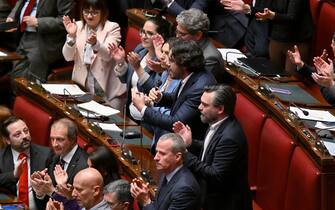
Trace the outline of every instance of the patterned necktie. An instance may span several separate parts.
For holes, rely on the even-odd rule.
[[[21,160],[25,158],[26,158],[25,162],[22,165],[22,173],[20,176],[18,186],[18,200],[22,201],[28,206],[29,206],[28,191],[28,172],[27,155],[24,153],[20,153],[18,158]]]
[[[23,17],[27,16],[31,16],[30,15],[36,3],[36,0],[27,0],[29,1],[28,5],[25,10],[23,16]],[[26,23],[22,21],[21,24],[20,28],[21,32],[24,32],[27,26],[27,24]]]
[[[64,171],[65,163],[66,163],[61,157],[59,160],[59,164]]]

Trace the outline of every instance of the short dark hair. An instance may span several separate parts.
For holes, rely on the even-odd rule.
[[[134,200],[132,196],[131,195],[130,189],[130,185],[128,181],[121,179],[120,179],[110,183],[104,187],[104,194],[111,193],[115,193],[116,197],[117,197],[116,199],[120,202],[128,202],[129,204],[130,209],[132,209],[133,204]]]
[[[9,116],[8,118],[4,119],[4,120],[1,125],[1,133],[5,138],[9,138],[9,134],[10,136],[8,129],[7,129],[9,125],[10,125],[20,120],[22,120],[22,119],[13,115]]]
[[[76,124],[71,120],[67,118],[61,118],[53,123],[51,127],[55,127],[56,125],[60,124],[66,127],[67,129],[67,136],[70,141],[75,142],[77,141],[77,137],[78,129]]]
[[[156,32],[162,36],[164,40],[165,40],[171,37],[172,35],[172,25],[169,21],[165,19],[160,16],[156,16],[156,17],[149,18],[146,22],[148,21],[151,22],[157,26]]]
[[[99,146],[96,150],[89,154],[89,158],[93,166],[93,168],[97,169],[102,175],[104,180],[105,185],[106,184],[110,182],[119,178],[118,171],[118,167],[117,162],[114,156],[110,150],[104,146]]]
[[[221,84],[219,85],[206,86],[204,89],[204,91],[209,93],[213,92],[215,93],[215,97],[213,100],[213,105],[216,106],[224,106],[224,110],[225,114],[230,116],[234,114],[234,112],[236,101],[236,95],[234,91],[230,86]]]
[[[196,72],[203,71],[204,69],[204,59],[203,52],[199,45],[194,41],[192,40],[188,40],[176,39],[175,41],[171,42],[170,48],[171,52],[171,58],[174,59],[177,65],[184,67],[190,72]]]
[[[83,23],[83,28],[86,24],[86,22],[84,18],[83,11],[83,10],[88,9],[91,7],[96,10],[100,10],[101,12],[101,17],[100,24],[101,22],[104,27],[105,22],[108,20],[109,12],[106,2],[106,0],[83,0],[82,2],[81,0],[80,15],[81,20]]]

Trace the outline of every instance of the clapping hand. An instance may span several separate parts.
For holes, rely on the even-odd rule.
[[[47,201],[46,210],[64,210],[64,206],[62,202],[54,201],[50,198],[48,202]]]
[[[132,197],[142,204],[144,206],[145,206],[151,203],[151,200],[149,196],[149,183],[143,183],[143,182],[140,178],[136,178],[132,181],[130,190]]]
[[[62,169],[62,167],[61,166],[57,164],[54,169],[53,173],[54,173],[55,180],[58,185],[63,184],[67,185],[66,184],[68,179],[68,175],[66,171]]]
[[[108,44],[108,48],[111,56],[115,61],[117,63],[121,63],[125,61],[125,52],[123,48],[121,47],[123,46],[118,46],[114,44]]]
[[[63,19],[63,23],[66,30],[69,35],[69,36],[74,38],[76,37],[77,27],[76,23],[74,19],[73,18],[72,22],[69,16],[64,16]]]
[[[291,62],[292,63],[296,65],[300,68],[303,67],[304,63],[301,59],[301,57],[299,49],[296,45],[294,45],[294,49],[293,51],[289,50],[288,50],[287,54],[289,59]]]
[[[331,59],[328,59],[329,64],[320,57],[316,57],[313,59],[314,63],[315,68],[316,66],[317,74],[316,72],[312,73],[312,77],[316,83],[322,86],[329,88],[333,87],[335,83],[334,82],[334,73],[333,71],[334,67],[333,63]]]
[[[90,34],[87,39],[86,41],[87,43],[92,45],[93,47],[97,42],[97,38],[96,33],[93,29],[92,31],[91,29]]]
[[[182,122],[178,121],[173,124],[173,128],[174,133],[179,134],[183,139],[186,145],[189,146],[192,144],[192,134],[191,129],[188,125],[184,125]]]

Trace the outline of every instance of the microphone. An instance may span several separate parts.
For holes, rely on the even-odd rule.
[[[155,89],[158,90],[162,84],[162,81],[160,79],[156,81],[155,85]]]
[[[30,70],[28,73],[29,78],[28,76],[28,80],[31,82],[37,83],[35,84],[40,85],[43,83],[47,83],[45,82],[47,81],[41,78],[32,72]],[[33,80],[34,78],[34,82]]]
[[[289,102],[290,107],[292,105],[299,110],[306,116],[310,115],[308,114],[310,113],[306,110],[304,110],[296,105],[294,102]],[[296,113],[295,113],[296,115],[298,114]]]

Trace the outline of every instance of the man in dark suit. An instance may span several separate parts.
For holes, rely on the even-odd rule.
[[[62,19],[64,15],[69,15],[74,5],[74,0],[38,0],[40,1],[32,0],[18,0],[14,8],[8,16],[7,21],[14,21],[18,22],[18,31],[23,33],[22,34],[19,45],[16,52],[20,55],[26,56],[27,58],[18,62],[11,74],[12,77],[18,77],[22,76],[27,77],[36,77],[43,81],[47,79],[49,69],[51,64],[53,64],[63,58],[62,54],[62,50],[66,37],[66,32],[64,28]]]
[[[15,116],[11,116],[3,122],[1,130],[6,142],[8,145],[4,148],[0,150],[0,187],[7,190],[12,194],[18,196],[20,200],[24,201],[26,205],[28,205],[30,209],[45,209],[45,204],[37,202],[36,196],[32,189],[29,177],[34,171],[38,171],[43,169],[49,165],[49,162],[52,157],[51,149],[31,143],[31,138],[29,130],[25,122]],[[25,166],[28,171],[27,176],[28,196],[22,198],[19,191],[18,186],[25,180],[22,180],[25,173]],[[26,155],[21,159],[22,154]]]
[[[88,167],[87,163],[88,155],[86,152],[77,145],[77,127],[74,122],[67,118],[62,118],[52,124],[50,134],[51,145],[55,154],[54,158],[48,167],[48,175],[44,174],[47,172],[45,170],[36,172],[32,175],[32,179],[34,183],[33,187],[39,198],[43,198],[46,195],[50,195],[55,191],[56,179],[55,181],[54,170],[56,165],[60,165],[67,173],[68,176],[67,183],[72,185],[75,176],[79,171]]]
[[[218,82],[220,83],[224,82],[224,79],[229,75],[225,75],[224,66],[224,62],[220,53],[214,45],[210,41],[207,36],[208,31],[210,26],[210,22],[206,14],[202,10],[192,8],[192,9],[182,11],[176,18],[177,23],[176,32],[176,37],[185,40],[192,40],[197,42],[202,49],[205,61],[205,68],[212,73]]]
[[[155,200],[151,201],[148,191],[148,183],[146,184],[140,182],[136,178],[131,184],[131,193],[134,198],[142,204],[144,210],[163,210],[172,209],[187,210],[200,209],[200,188],[196,180],[192,174],[187,168],[183,166],[183,157],[186,150],[186,146],[181,137],[173,133],[169,133],[162,136],[159,140],[157,146],[157,152],[154,158],[156,162],[156,169],[162,173],[160,181],[159,187],[156,193]]]
[[[181,79],[182,81],[180,87],[173,93],[162,93],[155,88],[150,91],[149,98],[153,101],[157,103],[157,106],[171,107],[171,111],[169,115],[164,114],[153,108],[145,105],[145,98],[144,94],[134,91],[132,93],[132,100],[136,108],[140,111],[143,116],[143,122],[144,122],[162,129],[166,131],[172,131],[173,122],[181,121],[184,123],[190,124],[194,130],[194,135],[202,139],[208,126],[204,124],[199,120],[200,113],[197,107],[200,103],[200,98],[203,92],[203,88],[207,85],[211,85],[216,83],[215,79],[212,74],[204,69],[204,59],[202,51],[198,45],[193,41],[175,40],[177,41],[172,42],[170,48],[170,74],[173,79]],[[162,135],[155,132],[155,137]],[[154,144],[152,148],[156,148]]]
[[[203,207],[204,210],[215,210],[219,209],[232,210],[247,210],[252,209],[251,196],[248,184],[247,163],[248,165],[248,148],[246,139],[243,131],[239,123],[233,115],[235,106],[236,96],[231,87],[223,85],[206,87],[201,99],[201,104],[198,106],[201,113],[201,119],[204,123],[208,123],[210,126],[204,141],[192,140],[192,134],[189,127],[180,122],[174,123],[174,131],[182,136],[186,144],[191,147],[201,147],[201,152],[199,158],[188,152],[185,157],[184,163],[192,172],[198,176],[202,189],[204,202]]]

